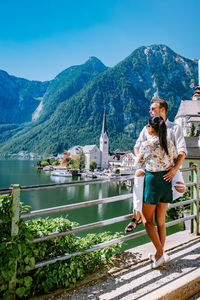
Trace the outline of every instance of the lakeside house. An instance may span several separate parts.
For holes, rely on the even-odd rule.
[[[184,136],[187,137],[191,135],[198,136],[199,136],[200,132],[200,84],[199,82],[199,86],[196,87],[193,95],[192,96],[192,100],[182,100],[181,102],[176,116],[174,122],[182,127]]]
[[[134,164],[136,156],[134,155],[133,151],[127,151],[122,157],[122,162],[121,167],[126,171],[132,171],[136,168],[134,168]]]

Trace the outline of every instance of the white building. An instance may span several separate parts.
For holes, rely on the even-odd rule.
[[[87,146],[83,146],[82,149],[85,156],[85,168],[88,169],[90,168],[90,163],[92,160],[96,162],[97,164],[97,168],[98,168],[102,167],[100,165],[100,152],[99,148],[95,145],[85,145]]]
[[[182,166],[184,168],[190,167],[193,164],[200,164],[200,59],[198,63],[199,65],[199,76],[198,85],[195,89],[194,93],[192,96],[192,100],[182,100],[178,111],[174,121],[182,127],[185,138],[187,151],[188,152]],[[191,181],[190,174],[187,172],[183,174],[186,183],[187,182]],[[194,136],[190,136],[192,126],[194,129]]]
[[[197,86],[191,100],[182,100],[178,111],[174,121],[175,123],[180,125],[183,129],[183,133],[185,137],[190,135],[192,126],[194,126],[194,133],[195,135],[199,135],[200,131],[200,86]]]
[[[107,130],[106,119],[106,115],[104,110],[104,112],[103,122],[102,129],[100,139],[100,168],[103,169],[107,169],[109,165],[109,151],[108,153],[109,146],[109,142]]]
[[[122,160],[121,167],[125,170],[134,170],[134,165],[135,159],[136,157],[132,151],[128,151],[122,156]]]
[[[190,100],[182,100],[179,109],[175,118],[174,122],[182,127],[184,136],[186,137],[191,135],[191,130],[193,126],[194,130],[194,135],[199,137],[200,133],[200,59],[198,63],[199,67],[199,80],[198,85],[195,89],[194,93],[192,96],[192,101]]]

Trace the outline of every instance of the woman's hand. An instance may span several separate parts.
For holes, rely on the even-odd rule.
[[[173,178],[178,170],[174,167],[171,167],[166,170],[170,172],[167,173],[163,176],[164,180],[168,181],[172,181]]]

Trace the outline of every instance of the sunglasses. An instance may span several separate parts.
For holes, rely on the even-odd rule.
[[[158,108],[159,107],[150,107],[149,110],[152,111]]]

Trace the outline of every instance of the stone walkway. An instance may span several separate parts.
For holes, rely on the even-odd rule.
[[[94,280],[84,284],[79,285],[70,290],[61,290],[49,295],[31,298],[33,299],[72,300],[123,300],[139,299],[148,300],[164,299],[168,300],[173,299],[188,299],[196,293],[191,299],[197,299],[200,288],[200,238],[196,238],[185,231],[173,235],[167,238],[167,249],[172,249],[167,252],[171,256],[171,261],[164,266],[156,270],[150,270],[150,263],[147,259],[147,253],[152,252],[153,248],[151,243],[132,249],[121,254],[117,259],[121,261],[115,264],[115,266]],[[182,246],[177,247],[176,245],[181,239],[183,243]]]

